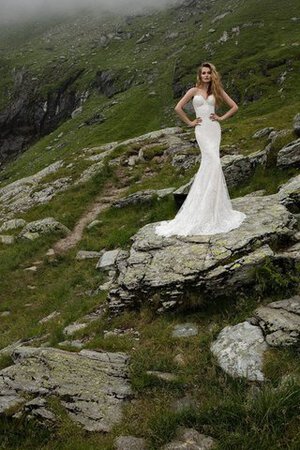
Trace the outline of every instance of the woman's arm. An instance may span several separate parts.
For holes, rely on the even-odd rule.
[[[222,117],[221,115],[221,120],[224,120],[228,118],[236,113],[238,109],[238,106],[234,100],[222,89],[222,96],[224,100],[230,107],[230,108]]]
[[[197,89],[194,87],[195,88],[190,88],[186,93],[179,101],[175,107],[174,109],[183,121],[189,126],[193,126],[193,122],[191,121],[183,110],[182,108],[183,108],[186,103],[188,103],[195,94]]]

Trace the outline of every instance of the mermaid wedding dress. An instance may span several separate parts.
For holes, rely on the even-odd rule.
[[[202,117],[202,122],[195,126],[195,134],[197,142],[201,151],[201,160],[199,168],[185,200],[174,219],[162,221],[155,228],[155,233],[164,236],[179,235],[183,236],[192,235],[209,235],[227,232],[239,226],[247,216],[242,212],[233,210],[221,164],[219,152],[219,148],[221,140],[221,127],[219,121],[214,121],[209,118],[210,114],[215,112],[215,98],[213,94],[209,95],[206,100],[201,94],[193,96],[192,103],[197,117]]]

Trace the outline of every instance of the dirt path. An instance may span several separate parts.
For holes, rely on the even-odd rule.
[[[97,215],[102,211],[108,208],[116,199],[121,198],[123,193],[128,189],[128,187],[116,188],[109,184],[105,186],[105,187],[102,193],[96,199],[92,206],[89,208],[79,220],[75,226],[72,232],[65,237],[56,242],[52,247],[52,248],[56,254],[60,254],[65,252],[72,248],[80,241],[82,237],[83,231],[87,225],[91,222],[96,219]]]

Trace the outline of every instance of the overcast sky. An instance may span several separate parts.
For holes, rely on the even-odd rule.
[[[30,18],[37,18],[41,16],[50,15],[54,13],[72,13],[84,8],[95,8],[110,11],[124,12],[131,15],[134,11],[141,12],[143,8],[155,8],[160,9],[167,5],[176,3],[180,0],[0,0],[0,23],[6,23],[23,20],[26,20]]]

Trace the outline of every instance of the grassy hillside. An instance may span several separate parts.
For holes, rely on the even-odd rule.
[[[255,140],[251,137],[255,131],[266,126],[272,126],[278,130],[291,128],[292,117],[300,110],[299,48],[300,42],[299,22],[291,19],[299,16],[298,0],[234,1],[195,2],[189,7],[169,9],[149,15],[126,18],[89,15],[39,22],[10,29],[0,28],[0,110],[7,105],[13,84],[12,69],[25,66],[39,82],[39,91],[45,94],[78,68],[85,68],[75,87],[80,92],[90,91],[81,114],[64,122],[54,131],[37,142],[0,172],[0,187],[32,174],[58,160],[63,160],[66,164],[53,178],[70,175],[75,179],[89,164],[80,158],[84,148],[122,140],[165,127],[182,125],[173,108],[178,99],[173,96],[174,76],[184,90],[195,83],[197,66],[204,60],[212,61],[221,72],[225,89],[240,105],[238,114],[222,123],[222,146],[235,144],[243,155],[265,148],[266,139]],[[128,352],[132,359],[131,376],[137,400],[126,408],[124,420],[110,435],[86,434],[71,422],[54,398],[49,401],[60,419],[56,429],[44,429],[33,423],[28,425],[22,417],[16,423],[7,418],[0,421],[1,449],[112,449],[115,436],[126,434],[146,437],[151,450],[157,449],[172,438],[178,425],[191,426],[219,440],[218,449],[261,450],[296,450],[300,446],[299,423],[299,384],[281,385],[281,378],[289,373],[299,377],[299,352],[290,349],[270,350],[265,362],[266,384],[258,388],[252,383],[227,376],[215,363],[209,350],[210,344],[224,326],[245,320],[257,305],[295,293],[289,280],[275,277],[270,268],[257,273],[257,284],[272,286],[270,293],[250,296],[235,303],[210,304],[197,311],[156,317],[146,308],[111,319],[105,316],[74,337],[89,337],[86,348]],[[45,336],[52,347],[65,339],[63,328],[106,301],[106,290],[92,297],[89,293],[105,281],[105,276],[95,269],[95,260],[76,261],[77,250],[129,249],[130,237],[145,224],[173,216],[176,211],[173,199],[167,198],[146,206],[131,206],[120,209],[109,208],[99,215],[100,224],[85,232],[81,241],[70,251],[53,259],[46,257],[46,251],[62,236],[58,233],[31,241],[20,241],[12,246],[0,245],[0,312],[11,311],[0,322],[0,349],[22,338]],[[120,187],[127,176],[128,193],[149,188],[178,187],[188,181],[197,168],[179,171],[169,164],[163,166],[151,159],[132,168],[105,165],[103,170],[86,183],[61,193],[50,202],[18,215],[28,221],[52,216],[72,229],[83,213],[109,185]],[[280,170],[272,165],[265,170],[258,169],[253,178],[230,192],[232,198],[259,189],[271,193],[296,173],[296,169]],[[105,69],[124,70],[126,76],[133,74],[136,84],[110,98],[90,88],[97,71]],[[175,341],[170,336],[175,323],[196,322],[201,332],[191,340]],[[104,340],[104,330],[133,327],[140,332],[140,340],[115,336]],[[188,392],[197,402],[199,407],[176,412],[171,404]],[[171,371],[179,375],[176,382],[160,382],[145,374],[147,370]],[[99,46],[100,36],[118,30],[132,34],[128,39],[112,39],[106,47]],[[103,113],[105,121],[97,125],[80,126],[98,113]],[[55,310],[60,312],[59,318],[44,325],[38,321]],[[120,146],[109,158],[113,158],[132,150],[127,146]],[[174,358],[179,354],[185,355],[184,366],[175,365]],[[290,132],[275,145],[283,145],[294,138]],[[11,364],[9,357],[0,357],[1,368]],[[149,31],[153,35],[143,43],[135,42]],[[227,42],[218,42],[225,30],[229,35]],[[39,267],[36,272],[25,270],[35,264]],[[213,19],[228,11],[227,15],[212,23]],[[149,178],[144,175],[149,167],[153,173]],[[166,37],[171,32],[179,33],[174,38]],[[231,30],[239,26],[240,33]],[[69,169],[64,168],[71,163],[75,164]]]

